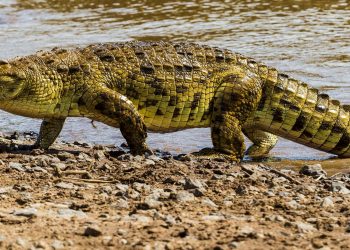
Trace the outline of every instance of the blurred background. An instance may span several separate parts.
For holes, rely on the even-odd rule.
[[[279,69],[322,90],[345,104],[350,104],[350,7],[347,0],[290,1],[282,0],[271,1],[255,0],[237,1],[225,0],[168,1],[164,0],[125,1],[98,0],[0,0],[0,58],[4,59],[33,53],[38,50],[51,48],[55,46],[69,47],[97,42],[137,40],[156,40],[191,41],[230,49],[255,58]],[[188,152],[211,146],[210,133],[209,129],[194,129],[168,134],[150,134],[148,140],[152,148],[159,148],[176,152]],[[83,140],[95,143],[109,144],[114,143],[118,145],[125,141],[117,130],[98,123],[95,130],[88,119],[70,118],[66,124],[60,138],[67,141]],[[282,139],[273,151],[276,156],[294,159],[323,159],[331,156]],[[13,115],[0,111],[0,132],[39,130],[40,121]]]

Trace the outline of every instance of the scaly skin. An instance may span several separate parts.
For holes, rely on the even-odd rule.
[[[69,50],[56,48],[49,51],[0,63],[0,108],[15,114],[44,119],[36,146],[47,149],[59,135],[66,117],[87,117],[120,129],[134,154],[142,154],[150,151],[146,144],[146,129],[157,132],[167,132],[198,127],[210,127],[214,149],[203,151],[203,154],[226,154],[232,159],[238,161],[243,157],[245,149],[243,133],[255,143],[246,152],[252,156],[262,156],[267,154],[277,142],[277,135],[320,150],[343,156],[349,156],[350,135],[349,108],[306,85],[253,60],[229,51],[194,44],[155,42],[129,42],[121,43],[94,44],[84,48]]]

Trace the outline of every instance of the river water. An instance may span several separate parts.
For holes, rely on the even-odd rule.
[[[28,55],[38,50],[61,46],[67,47],[97,42],[137,40],[157,40],[190,41],[227,48],[255,58],[279,69],[322,90],[345,104],[350,104],[350,6],[348,1],[313,0],[299,1],[275,0],[271,1],[255,0],[238,1],[228,0],[205,0],[183,1],[151,0],[136,1],[88,0],[0,0],[0,57],[5,59],[21,55]],[[209,129],[194,129],[168,134],[150,134],[148,141],[152,148],[160,148],[176,152],[188,152],[211,146]],[[95,130],[87,119],[72,118],[67,121],[60,138],[67,141],[83,140],[95,143],[109,144],[114,143],[119,144],[124,141],[119,131],[99,123]],[[332,156],[282,139],[272,152],[275,156],[290,159],[325,159]],[[39,130],[40,121],[12,115],[1,111],[0,131],[18,131]]]

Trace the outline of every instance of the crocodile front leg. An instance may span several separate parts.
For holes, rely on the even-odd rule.
[[[146,127],[141,117],[132,103],[127,97],[109,89],[101,87],[93,92],[89,91],[85,93],[79,102],[79,109],[87,112],[89,117],[94,120],[99,121],[114,127],[119,127],[122,134],[126,140],[130,148],[132,154],[137,154],[152,153],[146,145],[146,138],[147,136]]]
[[[49,119],[44,119],[41,125],[41,126],[38,138],[34,146],[36,148],[48,149],[53,143],[56,139],[61,131],[66,118],[53,118]]]

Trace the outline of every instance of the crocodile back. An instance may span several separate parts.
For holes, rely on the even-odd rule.
[[[219,83],[219,73],[227,70],[236,60],[235,54],[227,50],[218,49],[189,43],[143,42],[129,42],[125,43],[117,43],[97,44],[89,46],[80,50],[78,54],[95,58],[101,63],[106,76],[105,81],[106,86],[128,97],[133,103],[144,120],[149,129],[159,132],[165,132],[196,127],[208,127],[210,123],[212,107],[211,103],[216,89]]]

